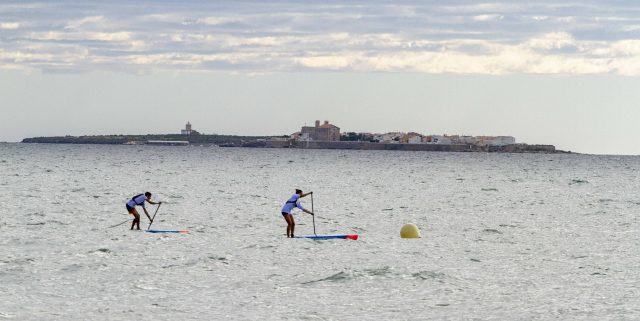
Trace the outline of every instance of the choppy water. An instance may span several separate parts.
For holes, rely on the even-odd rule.
[[[0,144],[0,319],[33,320],[449,320],[478,319],[511,320],[559,319],[570,320],[640,320],[640,178],[640,158],[603,156],[256,149],[176,147]],[[278,210],[296,187],[314,191],[317,234],[358,233],[359,241],[285,239],[285,223]],[[153,227],[191,230],[187,235],[130,232],[126,225],[106,228],[128,219],[123,203],[129,198],[147,190],[163,203]],[[422,240],[401,239],[398,232],[404,223],[415,223],[421,228]],[[311,216],[297,214],[297,235],[312,234]]]

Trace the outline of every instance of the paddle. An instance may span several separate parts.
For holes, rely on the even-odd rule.
[[[311,193],[311,197],[312,211],[313,215],[312,216],[313,225],[314,235],[318,236],[317,235],[316,233],[315,222],[315,213],[313,203],[314,205],[313,200],[313,193]]]
[[[150,227],[152,224],[159,209],[162,203],[160,202],[157,207],[155,212],[152,218],[151,219],[150,223],[147,229],[148,231],[150,228]]]
[[[125,220],[124,222],[116,224],[117,225],[110,226],[107,228],[111,228],[119,226],[130,221],[129,219]]]

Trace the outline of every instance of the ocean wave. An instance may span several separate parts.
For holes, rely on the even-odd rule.
[[[404,279],[427,280],[436,280],[441,281],[447,277],[444,273],[428,270],[424,270],[416,272],[402,273],[396,271],[388,266],[383,266],[385,267],[378,268],[355,270],[349,270],[341,271],[319,279],[304,282],[300,284],[306,285],[324,282],[338,282],[338,283],[361,279]]]
[[[589,182],[589,181],[582,179],[572,179],[569,183],[569,185],[575,185],[588,184]]]

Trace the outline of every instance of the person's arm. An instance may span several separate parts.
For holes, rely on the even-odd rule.
[[[151,218],[147,211],[145,207],[143,205],[143,209],[146,215],[149,219],[151,222]]]
[[[303,207],[302,206],[300,203],[297,203],[296,206],[301,210],[304,212],[309,214],[314,215],[313,212],[309,211]]]
[[[150,200],[147,199],[146,201],[151,204],[155,205],[163,203],[161,201],[159,202],[154,202]]]
[[[302,194],[300,197],[300,198],[313,194],[313,192],[309,192],[305,194]]]

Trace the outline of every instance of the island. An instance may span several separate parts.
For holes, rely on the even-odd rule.
[[[413,132],[365,133],[348,132],[341,133],[340,128],[326,121],[322,124],[317,120],[314,126],[303,126],[300,131],[289,135],[259,136],[251,136],[204,134],[194,130],[189,121],[179,134],[116,135],[100,135],[37,137],[23,139],[21,143],[87,144],[155,145],[176,146],[208,146],[231,147],[264,148],[330,149],[361,150],[427,151],[458,152],[492,152],[515,153],[572,153],[568,151],[557,150],[553,145],[517,143],[514,137],[510,136],[431,135],[425,135]]]

